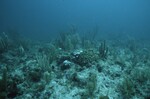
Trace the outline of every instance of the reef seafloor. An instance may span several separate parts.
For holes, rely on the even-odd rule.
[[[150,99],[150,42],[145,40],[127,39],[121,40],[117,39],[113,40],[97,40],[89,39],[82,37],[75,33],[63,33],[56,39],[54,39],[49,42],[32,41],[18,37],[18,35],[14,36],[14,34],[10,36],[3,32],[0,37],[0,99]]]

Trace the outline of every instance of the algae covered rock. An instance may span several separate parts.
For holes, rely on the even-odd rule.
[[[85,50],[81,50],[77,52],[75,53],[77,54],[73,53],[72,52],[73,58],[72,60],[74,60],[72,61],[78,64],[83,67],[84,66],[90,65],[99,59],[98,53],[97,53],[95,49],[89,49]]]

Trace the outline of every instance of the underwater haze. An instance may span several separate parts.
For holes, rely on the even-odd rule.
[[[0,79],[0,99],[150,99],[150,0],[0,0]]]
[[[100,37],[117,38],[111,36],[121,35],[122,37],[129,36],[136,38],[149,39],[150,35],[150,1],[148,0],[1,0],[0,3],[0,32],[6,31],[9,29],[14,29],[23,35],[23,36],[31,38],[31,39],[48,40],[57,36],[61,31],[65,31],[67,30],[73,25],[77,27],[78,31],[81,35],[85,35],[88,32],[92,30],[96,27],[98,27],[98,37]]]

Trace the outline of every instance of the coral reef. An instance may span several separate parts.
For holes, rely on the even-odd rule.
[[[51,42],[46,43],[34,41],[26,43],[26,39],[25,41],[16,38],[12,40],[5,35],[0,36],[0,99],[149,99],[150,97],[150,48],[149,43],[143,45],[135,42],[129,45],[126,41],[122,41],[117,44],[115,40],[97,41],[93,42],[89,40],[82,41],[76,31],[77,30],[72,29],[69,33],[60,34],[60,38]]]

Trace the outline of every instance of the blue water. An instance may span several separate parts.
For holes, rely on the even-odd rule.
[[[93,28],[97,27],[99,28],[98,35],[100,35],[96,37],[106,37],[111,38],[109,37],[116,38],[119,34],[123,37],[130,36],[136,38],[149,39],[150,37],[150,0],[0,0],[0,32],[6,31],[9,29],[14,29],[26,37],[33,39],[46,40],[50,40],[50,39],[55,37],[62,31],[67,31],[70,27],[72,25],[76,26],[78,30],[78,33],[82,34],[83,35],[90,33],[88,32],[93,30]]]

